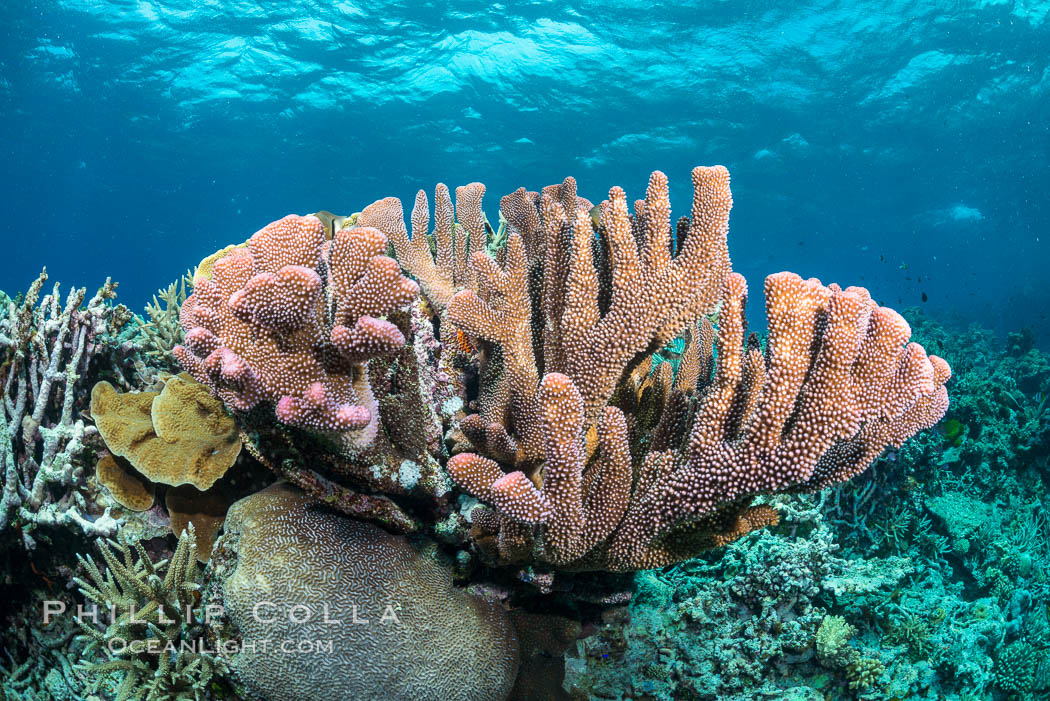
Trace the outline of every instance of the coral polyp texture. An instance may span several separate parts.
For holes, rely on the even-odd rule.
[[[365,227],[341,230],[328,241],[324,225],[317,217],[289,215],[254,234],[243,248],[234,248],[212,264],[210,279],[200,279],[182,306],[181,320],[186,332],[185,345],[175,346],[174,356],[195,379],[210,386],[231,409],[246,411],[265,401],[274,404],[277,417],[286,424],[338,436],[348,446],[363,447],[372,441],[377,430],[378,412],[364,366],[369,358],[398,350],[406,341],[397,326],[376,317],[405,306],[418,296],[418,284],[402,276],[396,262],[384,255],[388,239],[378,230]]]
[[[265,403],[284,427],[339,438],[340,456],[273,456],[260,443],[252,453],[294,482],[349,513],[368,511],[408,530],[429,520],[440,538],[467,545],[489,566],[535,565],[555,570],[629,571],[672,564],[777,521],[776,511],[755,499],[764,494],[816,491],[860,474],[884,450],[935,424],[947,410],[948,364],[910,341],[910,327],[895,311],[877,305],[864,288],[822,284],[787,272],[768,276],[764,291],[769,330],[764,339],[746,330],[746,281],[731,270],[727,239],[732,197],[728,170],[718,166],[694,168],[691,214],[672,224],[667,176],[653,172],[645,196],[629,206],[625,191],[615,186],[596,208],[579,195],[573,178],[535,192],[522,188],[502,199],[500,231],[488,227],[480,182],[456,189],[455,214],[447,186],[436,187],[433,232],[427,196],[420,190],[411,215],[411,237],[398,198],[380,199],[354,217],[287,216],[212,261],[181,308],[187,342],[174,350],[180,363],[251,427],[249,409]],[[482,503],[455,503],[433,477],[435,468]],[[428,465],[429,505],[413,500],[422,465]],[[368,453],[367,465],[344,462]],[[389,238],[396,260],[384,256]]]

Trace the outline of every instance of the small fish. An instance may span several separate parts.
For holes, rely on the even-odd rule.
[[[901,262],[899,266],[899,269],[903,270],[907,270],[908,269],[908,265],[906,264],[907,263]]]
[[[917,276],[917,280],[920,284],[922,281],[922,280],[921,276]]]
[[[885,260],[884,255],[880,254],[879,258],[880,262],[885,262]]]
[[[922,292],[921,297],[923,303],[928,302],[928,296],[926,292]]]
[[[347,217],[336,215],[326,210],[322,210],[312,215],[319,219],[325,227],[328,238],[333,238],[335,234],[341,229]]]
[[[589,212],[592,222],[595,228],[598,228],[600,224],[601,209],[600,205],[596,205],[590,209]]]
[[[465,353],[474,353],[477,349],[469,336],[458,329],[456,329],[456,339],[459,350]]]

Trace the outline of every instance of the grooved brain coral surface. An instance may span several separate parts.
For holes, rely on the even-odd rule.
[[[231,506],[220,551],[226,559],[221,586],[224,609],[246,642],[255,641],[255,651],[245,644],[231,659],[236,674],[254,697],[267,700],[356,701],[501,701],[509,695],[518,669],[518,643],[508,617],[501,608],[456,589],[446,568],[404,538],[389,534],[376,526],[332,513],[291,486],[280,482]],[[331,641],[331,652],[315,647]]]

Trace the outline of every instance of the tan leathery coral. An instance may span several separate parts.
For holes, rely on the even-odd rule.
[[[184,373],[168,380],[163,391],[119,393],[110,383],[103,381],[94,386],[91,397],[91,414],[108,449],[114,454],[125,458],[141,473],[153,482],[175,486],[189,483],[202,490],[208,489],[233,465],[242,447],[234,421],[226,415],[221,403]]]

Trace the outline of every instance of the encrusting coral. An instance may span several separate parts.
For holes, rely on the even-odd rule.
[[[711,699],[739,701],[754,699],[856,699],[884,701],[895,694],[881,694],[883,681],[869,657],[883,654],[881,646],[868,647],[857,633],[865,623],[865,613],[890,600],[892,591],[906,585],[913,570],[903,558],[846,559],[821,516],[816,498],[806,495],[778,495],[767,502],[779,512],[784,527],[754,532],[726,546],[717,556],[701,556],[670,567],[640,572],[635,576],[636,591],[627,609],[606,609],[596,633],[580,641],[567,658],[565,687],[574,699]],[[854,683],[872,685],[872,692],[850,693]],[[918,698],[902,692],[896,698]]]
[[[909,341],[910,328],[898,314],[875,303],[864,288],[828,286],[784,272],[768,277],[765,288],[769,332],[765,347],[745,329],[746,282],[731,271],[726,240],[732,199],[725,167],[694,169],[692,213],[672,227],[666,175],[653,172],[646,195],[629,213],[625,192],[617,187],[592,211],[571,178],[538,194],[521,190],[502,200],[507,243],[490,252],[479,183],[457,189],[456,218],[446,188],[437,188],[436,229],[429,237],[426,195],[417,196],[410,239],[397,198],[382,199],[330,231],[318,218],[290,216],[266,227],[219,259],[182,307],[187,344],[174,350],[181,364],[241,414],[265,401],[284,425],[340,439],[343,454],[385,450],[381,403],[373,392],[378,370],[425,397],[419,362],[441,368],[430,382],[452,379],[457,396],[439,406],[447,446],[423,451],[443,464],[456,484],[489,506],[469,512],[470,537],[490,564],[541,563],[556,569],[626,571],[672,564],[776,521],[773,510],[751,502],[757,494],[816,490],[855,476],[883,451],[938,421],[947,407],[948,364]],[[288,459],[270,462],[280,474],[334,502],[369,499],[390,514],[394,504],[380,495],[336,496],[312,467],[288,471]],[[422,289],[439,321],[440,347],[430,342],[423,326],[397,319]],[[353,476],[369,491],[389,494],[404,478],[386,479],[384,462],[372,453],[370,465]],[[672,342],[683,347],[677,374],[658,355]],[[420,283],[401,277],[397,262],[382,255],[389,238],[402,268]]]

